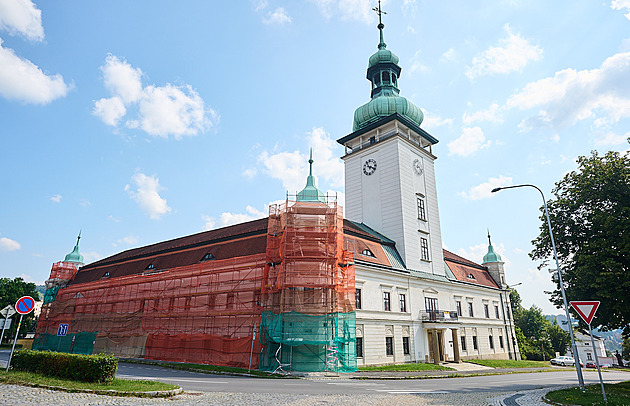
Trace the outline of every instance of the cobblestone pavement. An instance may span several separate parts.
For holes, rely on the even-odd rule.
[[[171,405],[176,406],[199,405],[219,405],[236,406],[259,405],[334,406],[343,405],[383,406],[426,405],[458,405],[475,406],[480,405],[503,406],[502,401],[516,393],[505,392],[483,393],[403,394],[398,395],[386,394],[360,395],[294,395],[259,393],[225,393],[221,392],[201,393],[185,393],[169,399],[150,398],[117,397],[80,393],[72,393],[13,385],[0,384],[0,405],[20,406],[25,405],[63,405],[74,406],[103,405]],[[536,390],[517,392],[522,395],[516,399],[517,404],[523,406],[545,405],[541,398],[549,389]]]

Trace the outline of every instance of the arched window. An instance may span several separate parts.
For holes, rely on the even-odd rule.
[[[202,258],[200,262],[211,260],[217,259],[213,256],[213,254],[212,253],[209,253],[205,254],[203,258]]]
[[[383,74],[383,84],[386,85],[390,84],[390,72],[388,71],[384,71]]]
[[[366,248],[367,249],[364,249],[361,253],[362,255],[371,257],[375,257],[375,256],[372,251]]]
[[[149,264],[145,269],[146,270],[150,270],[155,269],[155,266],[153,264]]]

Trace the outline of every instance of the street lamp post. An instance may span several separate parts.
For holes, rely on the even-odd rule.
[[[571,323],[571,318],[562,277],[562,273],[558,258],[556,247],[545,197],[541,189],[534,185],[530,184],[521,184],[519,185],[515,185],[495,188],[490,192],[494,193],[504,189],[518,188],[523,187],[532,187],[539,191],[543,201],[545,214],[547,222],[551,241],[555,260],[557,268],[558,279],[560,287],[567,319],[569,324],[569,332],[572,345],[579,385],[583,391],[585,390],[581,367],[573,333]]]

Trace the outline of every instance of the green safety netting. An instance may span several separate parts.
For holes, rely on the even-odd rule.
[[[52,287],[54,288],[50,288],[45,291],[43,304],[51,303],[51,302],[55,301],[59,287]]]
[[[92,353],[97,332],[83,332],[79,333],[72,333],[65,336],[59,336],[45,333],[41,333],[38,338],[34,340],[32,348],[33,350],[63,352],[69,353],[84,354],[88,355]]]
[[[352,372],[356,371],[356,312],[336,313],[318,316],[308,315],[294,311],[280,314],[264,311],[261,320],[261,342],[263,346],[259,362],[259,369],[266,371],[276,371],[280,365],[282,371],[315,372],[319,371]]]

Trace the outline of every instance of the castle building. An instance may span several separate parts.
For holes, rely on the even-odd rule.
[[[312,156],[305,189],[281,203],[270,207],[269,217],[128,250],[85,266],[77,246],[62,262],[54,263],[37,329],[35,348],[83,353],[110,352],[118,356],[248,367],[271,371],[354,371],[358,366],[412,362],[456,362],[474,358],[521,359],[516,343],[503,262],[488,237],[488,250],[481,265],[443,249],[432,150],[438,140],[422,128],[423,112],[400,94],[398,81],[402,72],[398,58],[384,43],[383,25],[380,21],[378,51],[369,58],[367,77],[371,84],[371,100],[355,111],[352,132],[337,141],[344,146],[346,219],[334,196],[327,196],[316,188]]]

